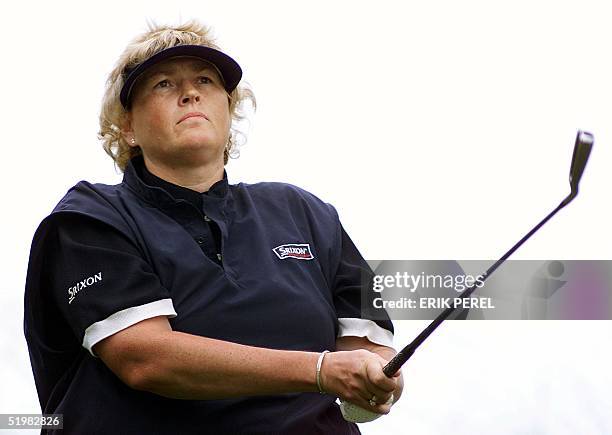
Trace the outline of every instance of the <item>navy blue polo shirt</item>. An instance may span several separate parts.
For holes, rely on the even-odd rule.
[[[312,393],[299,393],[220,400],[176,400],[128,388],[93,353],[92,347],[101,340],[144,319],[167,315],[173,330],[253,346],[287,350],[318,351],[335,349],[335,338],[348,335],[365,336],[372,342],[391,347],[393,328],[390,321],[361,319],[361,282],[372,273],[339,222],[335,209],[302,189],[283,183],[229,184],[226,177],[203,194],[165,182],[147,171],[141,156],[130,161],[121,184],[113,186],[81,182],[72,188],[40,226],[33,239],[26,285],[24,327],[42,412],[64,414],[64,433],[220,433],[270,434],[275,433],[359,433],[356,425],[344,421],[333,396]]]

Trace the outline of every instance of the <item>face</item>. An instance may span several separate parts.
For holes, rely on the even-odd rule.
[[[219,74],[211,64],[195,58],[173,58],[160,63],[152,67],[138,81],[133,92],[128,120],[124,133],[130,146],[132,137],[136,146],[140,146],[146,160],[165,165],[203,164],[223,158],[223,151],[228,140],[231,120],[228,97]]]

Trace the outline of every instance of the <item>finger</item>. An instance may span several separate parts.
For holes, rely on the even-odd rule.
[[[394,391],[398,386],[398,378],[389,378],[383,373],[382,367],[375,363],[366,367],[366,373],[367,377],[366,381],[368,385],[373,387],[386,393],[390,393]],[[378,391],[372,391],[376,393]]]
[[[383,415],[389,414],[391,409],[391,405],[385,404],[380,404],[382,405],[377,405],[377,407],[373,411],[379,414],[385,414]]]
[[[377,396],[377,392],[373,391],[366,387],[357,391],[357,395],[363,402],[364,403],[368,403],[373,399],[376,401],[378,401],[377,397],[381,396]],[[383,394],[385,393],[380,393]]]
[[[380,409],[381,404],[382,405],[387,405],[390,407],[394,402],[394,396],[395,395],[391,394],[387,396],[381,396],[373,395],[368,401],[369,405],[374,409]]]
[[[369,383],[366,379],[366,390],[372,394],[365,399],[370,400],[373,394],[376,398],[375,401],[379,403],[386,403],[389,399],[395,390],[389,392],[377,387],[376,385]]]
[[[390,412],[391,406],[392,404],[390,400],[388,400],[384,402],[378,398],[374,397],[372,401],[369,401],[370,409],[371,410],[379,414],[387,414]]]
[[[378,394],[374,391],[370,390],[366,388],[360,388],[354,392],[354,397],[350,398],[349,401],[365,409],[372,411],[376,410],[378,405],[387,403],[388,399],[385,392],[381,391]]]
[[[366,400],[359,396],[359,397],[354,398],[351,402],[363,409],[380,414],[388,414],[390,410],[391,406],[388,404],[381,404],[370,402],[370,400]]]

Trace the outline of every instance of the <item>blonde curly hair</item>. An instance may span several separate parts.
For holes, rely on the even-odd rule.
[[[183,24],[176,26],[158,25],[152,22],[148,26],[148,31],[140,35],[131,41],[119,58],[114,68],[107,79],[99,120],[100,129],[98,136],[107,154],[112,158],[119,169],[124,171],[130,159],[143,153],[140,148],[129,146],[121,131],[121,127],[125,122],[128,111],[122,105],[120,101],[120,94],[124,81],[124,71],[135,67],[155,54],[165,49],[179,45],[201,45],[220,50],[211,34],[211,29],[193,19]],[[230,128],[230,140],[224,152],[224,163],[227,164],[229,157],[237,156],[237,148],[238,138],[246,139],[244,134],[236,128],[236,123],[244,119],[244,102],[250,101],[253,108],[257,107],[255,97],[251,89],[241,82],[228,96],[229,100],[229,109],[232,121]]]

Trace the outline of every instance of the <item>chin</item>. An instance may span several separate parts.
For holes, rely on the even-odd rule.
[[[216,149],[223,148],[225,144],[222,140],[216,137],[211,137],[210,135],[200,134],[192,134],[179,139],[179,147],[184,148],[195,148],[193,149],[203,148]]]
[[[220,155],[222,159],[224,146],[217,143],[212,143],[204,141],[194,141],[185,142],[176,148],[181,156],[190,160],[200,160],[209,161],[219,157]]]

